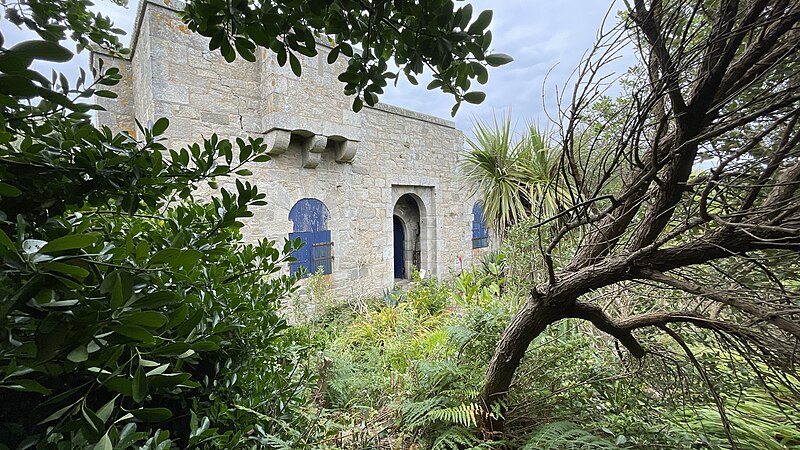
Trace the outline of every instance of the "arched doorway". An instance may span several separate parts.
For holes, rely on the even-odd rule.
[[[394,279],[402,279],[405,275],[405,263],[404,248],[405,238],[404,225],[402,220],[399,216],[395,215],[393,216],[394,252]]]
[[[394,207],[393,219],[394,227],[394,278],[410,279],[412,271],[412,266],[422,270],[421,264],[420,225],[420,208],[417,199],[409,194],[404,194],[399,198]]]

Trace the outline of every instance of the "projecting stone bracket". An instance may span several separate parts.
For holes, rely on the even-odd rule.
[[[274,128],[265,133],[265,141],[268,147],[267,154],[274,156],[281,155],[291,148],[299,147],[302,153],[302,168],[315,169],[321,161],[323,152],[328,151],[334,152],[336,163],[348,163],[353,161],[357,152],[359,141],[350,140],[341,136],[335,136],[329,137],[311,133],[305,130],[297,130],[293,131],[279,128]]]
[[[321,155],[327,146],[328,138],[324,136],[313,135],[305,139],[302,146],[302,150],[303,168],[316,168],[321,160]]]
[[[289,130],[279,129],[272,129],[265,134],[265,142],[268,148],[267,153],[270,155],[279,155],[285,153],[289,147],[291,139],[291,133]]]
[[[335,161],[341,163],[348,163],[353,161],[357,152],[359,141],[346,140],[344,141],[334,142],[335,150]]]

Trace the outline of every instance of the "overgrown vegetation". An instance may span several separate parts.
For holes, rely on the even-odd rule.
[[[83,73],[75,86],[58,74],[49,79],[30,69],[35,61],[68,61],[73,53],[58,43],[69,34],[82,48],[92,43],[123,53],[109,20],[89,12],[87,0],[2,3],[5,21],[33,30],[40,38],[7,46],[0,35],[0,381],[0,448],[70,449],[263,448],[435,449],[800,448],[796,346],[798,335],[797,273],[800,116],[797,75],[799,5],[789,2],[635,1],[622,27],[604,35],[583,67],[556,146],[534,128],[515,142],[506,123],[480,128],[467,163],[485,172],[472,172],[496,225],[507,234],[502,252],[451,280],[422,280],[416,273],[410,289],[374,299],[338,299],[327,293],[324,276],[312,276],[303,295],[292,295],[294,278],[277,273],[295,244],[242,243],[239,222],[266,196],[242,177],[204,202],[192,195],[201,183],[216,189],[217,177],[249,175],[244,164],[267,160],[262,139],[209,139],[184,149],[166,149],[162,143],[169,119],[139,125],[136,137],[93,127],[85,97],[112,96],[119,72],[101,69],[90,83]],[[454,95],[457,104],[483,100],[469,80],[488,81],[486,67],[509,63],[507,55],[489,53],[491,12],[472,17],[472,7],[383,1],[367,12],[389,19],[363,22],[356,1],[266,3],[208,1],[193,2],[185,18],[192,29],[208,36],[226,59],[253,59],[256,45],[270,48],[299,75],[298,54],[315,55],[314,32],[324,29],[337,37],[331,62],[341,53],[352,59],[341,79],[357,108],[375,102],[388,80],[398,76],[385,70],[391,57],[412,83],[425,65],[435,68],[432,85]],[[597,71],[632,35],[646,63],[619,102],[599,96]],[[427,31],[422,41],[393,22],[406,20]],[[697,159],[714,160],[711,170],[694,170]]]
[[[519,382],[503,403],[483,408],[478,392],[498,335],[519,306],[517,283],[529,284],[527,280],[508,279],[503,256],[492,255],[483,263],[447,282],[415,278],[408,291],[369,301],[366,314],[356,311],[346,299],[334,300],[321,289],[323,276],[312,277],[306,295],[295,301],[326,305],[310,320],[298,326],[312,336],[319,354],[314,358],[319,378],[310,415],[318,420],[315,430],[300,441],[285,442],[286,448],[405,449],[582,449],[727,448],[728,440],[714,399],[678,345],[655,334],[643,338],[665,356],[640,362],[623,358],[614,342],[577,321],[565,321],[551,327],[533,342],[519,372]],[[800,448],[800,414],[787,392],[764,390],[758,372],[721,346],[709,345],[710,333],[701,333],[689,342],[720,391],[739,448]],[[503,435],[484,435],[479,425],[487,414],[503,414],[508,428]],[[508,238],[504,250],[528,243]],[[608,292],[598,294],[611,303],[621,292]],[[637,295],[634,288],[622,296]]]

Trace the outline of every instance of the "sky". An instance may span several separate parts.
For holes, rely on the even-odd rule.
[[[489,68],[489,83],[483,87],[473,82],[473,88],[487,92],[486,100],[480,105],[463,104],[454,120],[449,115],[454,102],[452,97],[438,91],[428,91],[426,77],[420,77],[420,84],[415,86],[402,78],[395,87],[390,84],[382,98],[382,102],[455,121],[458,128],[469,134],[475,120],[491,121],[493,116],[505,114],[511,109],[514,124],[519,127],[531,122],[546,126],[549,120],[546,112],[553,116],[556,111],[555,99],[557,90],[571,86],[570,77],[584,54],[594,43],[603,20],[611,7],[613,24],[614,11],[622,9],[621,0],[472,0],[475,18],[481,10],[493,9],[493,19],[490,28],[493,34],[492,51],[509,54],[515,59],[513,63],[497,68]],[[111,17],[117,27],[128,31],[122,42],[128,42],[136,12],[137,0],[131,0],[128,7],[120,7],[106,0],[98,0],[94,8]],[[81,52],[70,63],[51,65],[57,70],[75,78],[79,67],[88,67],[88,52]],[[0,23],[8,44],[35,36],[24,34],[4,20]],[[619,74],[635,59],[628,55],[615,65],[613,69]],[[51,68],[41,65],[35,68],[49,74]]]

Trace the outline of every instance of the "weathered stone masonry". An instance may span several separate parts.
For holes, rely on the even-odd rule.
[[[350,108],[351,100],[342,94],[342,84],[336,79],[346,63],[342,58],[332,67],[325,62],[330,48],[319,43],[317,57],[302,57],[303,75],[298,79],[287,66],[280,68],[273,53],[262,50],[253,64],[239,59],[228,65],[216,51],[209,51],[207,38],[191,33],[176,14],[184,5],[173,0],[143,0],[139,5],[129,61],[93,53],[91,63],[118,66],[123,76],[116,100],[99,99],[107,111],[98,113],[98,123],[136,135],[135,119],[143,123],[162,117],[169,117],[168,145],[177,149],[215,133],[224,138],[264,136],[270,144],[271,162],[251,164],[249,180],[267,194],[268,205],[257,208],[243,231],[248,240],[267,238],[280,242],[298,227],[288,218],[293,206],[303,199],[318,199],[327,207],[326,225],[333,243],[331,285],[339,295],[373,295],[393,286],[395,274],[395,247],[401,247],[403,275],[408,276],[412,263],[441,278],[470,264],[482,251],[472,249],[473,199],[466,198],[467,189],[457,172],[457,160],[463,146],[463,134],[449,121],[382,104],[354,113]],[[397,224],[402,227],[401,240],[396,239]]]

